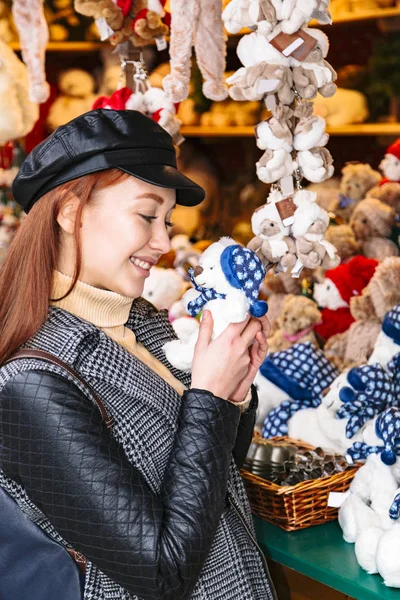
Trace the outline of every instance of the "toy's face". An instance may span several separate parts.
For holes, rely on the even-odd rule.
[[[392,181],[400,181],[400,160],[391,154],[386,154],[384,158],[381,162],[379,166],[383,173],[384,177]]]
[[[369,176],[368,178],[362,177],[351,171],[348,173],[344,173],[340,186],[340,190],[345,196],[354,200],[358,201],[364,198],[366,193],[372,186]]]
[[[312,63],[317,63],[323,60],[323,53],[321,49],[317,46],[308,54],[308,55],[305,60],[305,62]]]
[[[335,415],[343,404],[339,397],[339,393],[341,388],[348,385],[347,377],[347,373],[343,373],[336,378],[332,383],[329,388],[324,391],[322,397],[322,403],[327,410]]]
[[[265,219],[262,223],[260,227],[260,232],[259,234],[261,238],[267,238],[267,239],[280,234],[281,233],[281,229],[278,223],[268,219]]]
[[[308,234],[318,234],[318,235],[322,234],[326,231],[328,223],[327,223],[325,219],[319,218],[317,218],[310,226],[307,231]]]
[[[339,308],[348,306],[347,304],[341,297],[337,287],[335,285],[330,279],[326,278],[324,282],[316,284],[315,283],[313,296],[319,307],[325,308],[325,307],[331,310],[335,310]]]
[[[367,216],[364,211],[357,211],[352,217],[351,222],[351,226],[357,239],[360,240],[365,240],[374,234],[373,229]]]
[[[64,74],[60,83],[60,87],[64,94],[71,96],[79,96],[83,97],[89,94],[93,91],[93,81],[89,73],[87,73],[80,71],[72,71],[69,73]]]
[[[195,281],[200,287],[211,288],[215,288],[217,291],[226,280],[220,264],[220,260],[221,252],[211,246],[211,247],[204,252],[199,261],[198,275],[195,275]],[[201,273],[199,268],[199,267],[201,268]]]
[[[304,330],[309,327],[319,322],[321,317],[320,313],[314,303],[302,307],[298,306],[297,311],[292,302],[290,306],[283,310],[279,318],[280,325],[285,332],[290,334],[294,334]]]
[[[183,292],[183,282],[179,275],[172,269],[162,269],[155,267],[150,271],[150,276],[146,279],[142,296],[147,300],[153,304],[160,310],[165,309],[169,309],[174,302],[181,299]]]

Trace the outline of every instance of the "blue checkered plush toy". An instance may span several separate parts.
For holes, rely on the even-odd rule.
[[[188,291],[183,297],[183,301],[189,314],[195,316],[206,309],[210,311],[214,320],[213,334],[214,338],[223,332],[230,323],[238,323],[244,321],[249,314],[254,317],[261,317],[265,315],[268,309],[267,303],[259,298],[259,290],[266,274],[265,268],[255,252],[236,243],[230,238],[222,238],[207,248],[200,258],[198,266],[193,270],[189,271],[194,288]],[[164,347],[164,352],[171,365],[183,371],[190,371],[195,347],[199,331],[195,331],[188,341],[184,343],[178,340],[167,343]]]
[[[286,350],[271,354],[264,362],[260,369],[261,374],[281,389],[285,391],[290,398],[272,410],[265,419],[262,431],[263,437],[267,438],[288,434],[288,421],[296,412],[305,408],[316,407],[320,404],[322,391],[327,388],[338,375],[337,371],[321,351],[309,342],[301,344],[297,344]]]
[[[379,454],[383,463],[389,466],[393,465],[400,455],[400,408],[396,407],[390,407],[380,414],[375,423],[375,430],[377,437],[384,443],[372,446],[362,442],[356,442],[348,449],[347,454],[349,458],[349,462],[361,460],[365,460],[370,454]]]

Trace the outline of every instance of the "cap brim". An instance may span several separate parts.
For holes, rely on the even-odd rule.
[[[167,188],[173,188],[177,190],[176,199],[177,204],[185,206],[196,206],[204,200],[205,196],[205,190],[190,179],[185,176],[172,166],[160,164],[154,165],[140,165],[126,166],[118,165],[119,169],[148,183]]]

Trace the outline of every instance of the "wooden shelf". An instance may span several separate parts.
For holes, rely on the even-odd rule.
[[[369,20],[375,20],[400,16],[400,7],[393,7],[395,8],[383,9],[379,9],[372,11],[358,11],[347,13],[342,13],[341,15],[334,18],[332,25],[340,24],[361,22]],[[244,35],[253,32],[249,29],[245,28],[236,34],[228,34],[229,37],[243,36]],[[327,27],[327,25],[323,25],[315,21],[310,21],[310,27]]]
[[[332,136],[400,136],[400,123],[367,123],[363,124],[358,124],[339,127],[328,127],[327,132]],[[218,137],[255,137],[254,126],[234,127],[213,127],[187,126],[181,128],[182,136],[189,137],[215,138]]]
[[[46,51],[51,52],[88,52],[97,51],[105,47],[107,45],[103,42],[67,42],[49,42],[46,48]],[[10,46],[13,50],[20,51],[20,44],[16,42],[10,44]]]

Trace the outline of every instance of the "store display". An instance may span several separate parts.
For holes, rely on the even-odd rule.
[[[295,344],[310,342],[318,347],[317,339],[313,330],[315,326],[321,321],[321,314],[315,302],[307,297],[289,294],[285,295],[279,316],[276,321],[276,325],[274,333],[268,339],[269,352],[271,353],[287,349]]]
[[[198,266],[190,274],[194,287],[186,292],[183,301],[189,314],[194,317],[201,311],[209,310],[213,318],[213,337],[218,336],[231,323],[244,321],[248,314],[259,318],[267,313],[268,307],[266,302],[258,299],[260,286],[265,275],[265,269],[256,254],[249,249],[236,244],[231,238],[222,238],[219,242],[213,243],[200,257]],[[197,334],[185,344],[178,341],[169,342],[164,347],[165,354],[170,364],[181,370],[186,371],[190,370],[197,338]]]
[[[287,531],[294,531],[324,523],[337,518],[337,508],[329,506],[328,500],[331,492],[341,493],[347,491],[356,472],[356,468],[345,464],[343,457],[335,454],[325,452],[320,448],[286,437],[276,437],[272,440],[260,440],[255,438],[253,442],[267,446],[273,446],[272,451],[268,451],[268,457],[277,457],[276,462],[285,461],[287,456],[293,456],[293,447],[299,458],[295,461],[306,465],[312,460],[316,463],[314,477],[291,485],[282,486],[265,479],[246,470],[242,470],[242,474],[252,509],[253,513],[262,519],[280,527]],[[326,475],[319,477],[322,463]],[[299,467],[302,472],[306,469]]]

